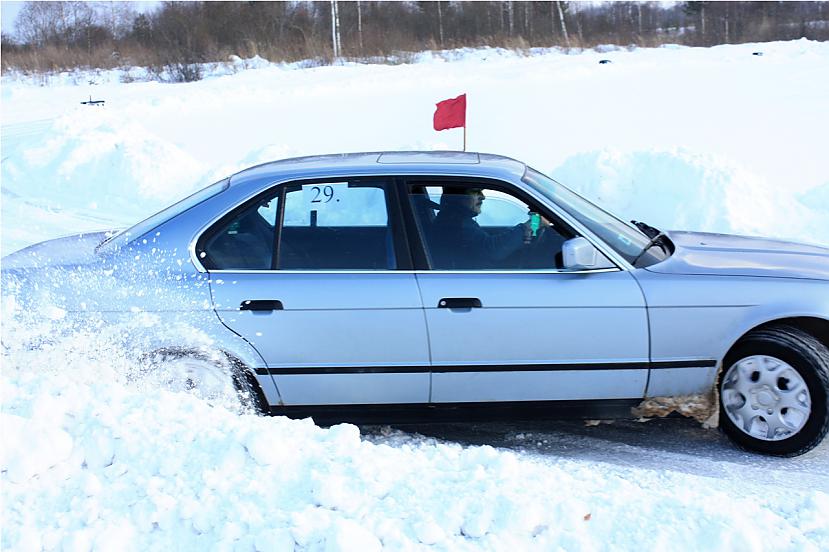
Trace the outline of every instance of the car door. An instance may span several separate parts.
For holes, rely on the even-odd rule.
[[[432,361],[432,403],[459,403],[489,401],[534,401],[642,398],[648,378],[648,333],[644,298],[632,276],[606,260],[601,270],[569,271],[562,269],[560,253],[562,242],[578,235],[551,211],[503,183],[455,178],[409,179],[403,193],[409,194],[412,216],[425,254],[416,276],[425,307]],[[542,214],[538,228],[533,228],[531,212]]]
[[[286,405],[348,405],[428,402],[429,388],[428,346],[418,286],[411,269],[394,189],[387,180],[343,178],[285,183],[277,186],[230,213],[203,236],[198,246],[210,274],[210,283],[215,310],[224,324],[252,343],[264,358]]]

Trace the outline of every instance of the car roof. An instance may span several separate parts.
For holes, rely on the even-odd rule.
[[[521,178],[526,170],[526,164],[504,156],[474,152],[442,151],[384,151],[319,155],[293,158],[274,161],[255,166],[236,173],[231,178],[231,186],[252,180],[266,179],[270,180],[296,177],[311,178],[332,175],[347,176],[351,175],[396,174],[440,174],[490,177],[509,176]]]

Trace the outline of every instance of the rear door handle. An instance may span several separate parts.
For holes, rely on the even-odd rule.
[[[281,301],[277,300],[246,300],[241,303],[239,308],[240,310],[261,311],[283,310],[283,305]]]
[[[482,304],[479,298],[443,298],[439,300],[438,308],[461,309],[478,308],[482,308]]]

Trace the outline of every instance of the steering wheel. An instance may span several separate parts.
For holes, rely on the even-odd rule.
[[[561,246],[564,240],[562,235],[556,230],[553,224],[542,224],[533,238],[522,247],[520,260],[522,267],[529,268],[562,268],[561,253]]]

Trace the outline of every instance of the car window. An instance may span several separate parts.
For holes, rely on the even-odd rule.
[[[388,184],[379,181],[365,182],[338,181],[291,185],[286,188],[283,223],[279,232],[277,269],[352,269],[359,270],[393,269],[397,267],[392,231],[390,226],[387,202]]]
[[[197,249],[201,261],[208,270],[340,269],[371,270],[397,268],[395,245],[389,219],[387,204],[388,184],[380,181],[356,182],[339,180],[327,182],[284,184],[238,208],[207,231],[199,241]]]
[[[225,270],[266,270],[272,268],[274,249],[275,230],[279,203],[278,190],[256,201],[221,222],[208,232],[208,236],[198,254],[207,268]]]
[[[284,225],[290,227],[304,226],[335,227],[386,226],[388,222],[384,188],[377,186],[359,186],[344,182],[304,184],[298,189],[290,189],[286,195]]]
[[[540,210],[511,194],[479,184],[460,182],[446,182],[439,185],[424,185],[412,183],[409,189],[409,197],[431,268],[453,270],[477,270],[498,269],[503,270],[526,269],[561,268],[561,245],[574,234],[562,226],[539,216]]]

